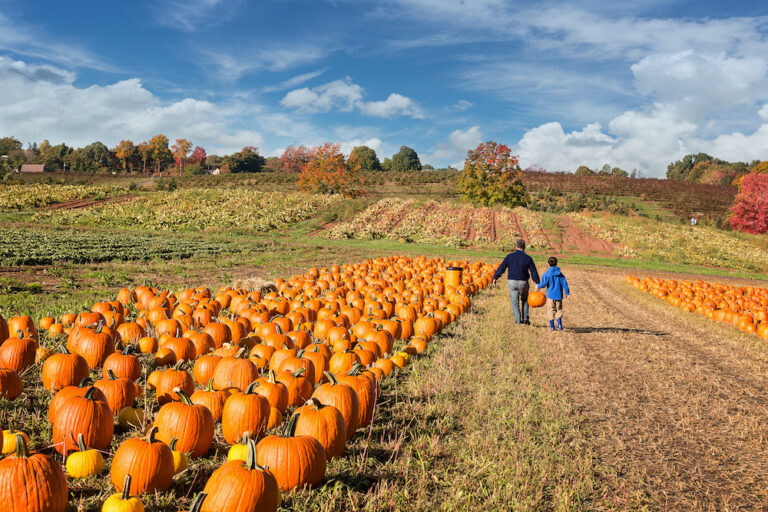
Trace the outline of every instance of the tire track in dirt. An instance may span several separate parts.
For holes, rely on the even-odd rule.
[[[765,441],[768,430],[768,392],[765,355],[737,340],[737,334],[725,336],[703,328],[679,316],[677,311],[662,304],[649,307],[633,299],[620,288],[625,285],[619,274],[571,269],[567,274],[575,297],[565,302],[566,332],[550,334],[552,366],[592,433],[596,451],[620,475],[629,475],[628,481],[641,488],[616,491],[646,494],[652,507],[667,510],[763,510],[768,508],[768,446]]]

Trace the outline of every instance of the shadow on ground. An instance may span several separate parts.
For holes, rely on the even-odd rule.
[[[571,327],[566,330],[576,333],[628,333],[655,336],[668,336],[670,332],[649,330],[634,328],[604,327]]]

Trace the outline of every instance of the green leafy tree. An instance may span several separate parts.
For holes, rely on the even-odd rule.
[[[392,161],[391,159],[387,157],[381,162],[381,167],[383,171],[391,171],[392,169]]]
[[[582,165],[578,167],[574,173],[576,175],[594,175],[595,171],[584,165]]]
[[[417,152],[411,148],[406,146],[401,146],[400,150],[392,158],[391,170],[401,172],[419,170],[421,170],[421,165]]]
[[[4,155],[9,156],[12,151],[19,150],[23,149],[22,143],[14,137],[4,137],[0,139],[0,156]]]
[[[261,171],[265,163],[265,159],[258,153],[258,148],[249,145],[239,152],[224,157],[223,162],[229,172],[236,173],[251,173]]]
[[[476,205],[491,206],[497,204],[512,207],[524,205],[527,201],[527,191],[521,179],[522,175],[517,156],[512,155],[509,146],[490,141],[479,144],[477,148],[469,151],[464,164],[464,170],[457,178],[456,189],[463,199]]]
[[[367,146],[356,146],[351,152],[348,160],[349,160],[350,165],[357,165],[361,171],[365,173],[367,172],[380,171],[382,168],[378,158],[374,150]]]

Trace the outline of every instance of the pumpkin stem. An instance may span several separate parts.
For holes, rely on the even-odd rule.
[[[130,496],[131,475],[130,474],[126,474],[126,476],[124,480],[124,488],[122,492],[121,499],[121,500],[125,501],[129,500]]]
[[[255,393],[255,389],[259,384],[259,382],[255,381],[251,383],[250,383],[246,389],[244,390],[244,394],[253,394]]]
[[[96,334],[100,334],[104,326],[104,322],[103,320],[99,320],[96,330],[95,329]]]
[[[90,377],[85,377],[79,382],[78,387],[82,388],[87,386],[88,385],[92,384],[93,381],[92,381]]]
[[[235,356],[235,358],[239,359],[243,358],[247,351],[247,348],[245,347],[241,347],[237,352]]]
[[[156,442],[156,441],[155,437],[159,429],[157,426],[152,426],[145,438],[147,442],[151,444]]]
[[[299,414],[294,413],[286,426],[283,437],[294,437],[297,424],[299,416]]]
[[[304,356],[305,351],[304,349],[300,349],[296,354],[294,357],[298,358],[302,358],[303,354]]]
[[[92,401],[94,400],[93,397],[97,389],[95,386],[94,387],[90,387],[86,392],[84,396],[84,398],[85,398]]]
[[[273,370],[269,370],[268,377],[268,382],[275,384],[276,382],[275,377],[275,373]]]
[[[323,373],[332,385],[337,385],[338,381],[334,374],[327,370],[323,372]]]
[[[191,401],[190,397],[183,390],[178,387],[173,388],[173,392],[177,393],[180,399],[180,401],[186,405],[190,406],[194,405]]]
[[[17,332],[17,338],[19,339],[23,339],[24,337],[24,332],[20,329],[18,329]]]
[[[363,365],[359,362],[355,362],[351,368],[347,373],[347,375],[354,376],[358,376],[363,368]]]
[[[214,391],[213,386],[213,377],[209,379],[209,380],[206,387],[206,391],[211,392],[213,392]]]
[[[113,370],[112,369],[108,369],[107,371],[109,379],[110,380],[116,380],[117,378]]]
[[[122,352],[123,355],[130,355],[134,350],[134,346],[131,344],[127,344],[124,348]]]
[[[87,448],[84,442],[84,438],[82,433],[79,433],[77,438],[77,442],[79,451],[84,452],[88,449]]]
[[[263,470],[263,468],[257,464],[257,459],[256,444],[254,440],[248,439],[245,443],[247,447],[247,453],[246,460],[244,465],[247,469],[252,470],[258,469]]]
[[[178,437],[174,436],[169,445],[170,449],[175,452],[175,448],[178,442]]]
[[[306,370],[306,369],[307,368],[304,367],[300,368],[291,374],[295,377],[301,376]]]
[[[21,433],[15,434],[16,447],[15,454],[16,458],[29,458],[29,452],[25,438]]]
[[[173,369],[177,371],[182,367],[180,366],[184,363],[184,359],[180,359],[174,364]]]
[[[197,494],[190,507],[189,512],[200,512],[204,501],[207,496],[207,493],[201,492]]]

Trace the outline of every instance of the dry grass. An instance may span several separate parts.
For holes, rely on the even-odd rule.
[[[566,322],[573,330],[552,338],[555,343],[548,366],[570,370],[562,374],[564,387],[593,434],[591,442],[602,461],[624,477],[628,486],[613,485],[615,492],[656,509],[671,510],[762,510],[768,505],[766,464],[765,427],[768,421],[768,390],[765,377],[766,350],[733,329],[727,329],[693,315],[688,315],[627,286],[618,272],[606,276],[604,271],[568,271],[575,297],[566,304]]]

